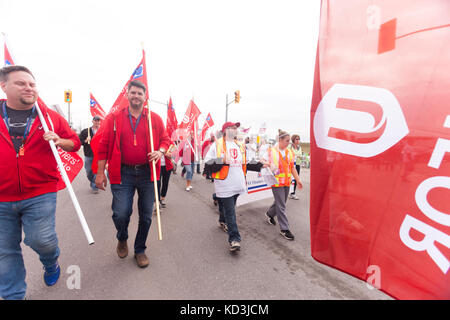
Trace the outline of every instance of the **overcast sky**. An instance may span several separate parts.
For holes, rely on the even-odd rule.
[[[145,45],[150,99],[166,103],[171,95],[179,122],[192,97],[202,113],[199,122],[201,127],[209,111],[218,128],[225,122],[226,93],[232,101],[235,89],[241,91],[241,103],[229,105],[228,119],[232,121],[240,121],[245,128],[250,127],[255,134],[263,122],[267,123],[269,136],[274,136],[278,128],[300,134],[303,141],[309,141],[310,106],[319,23],[320,1],[279,0],[275,1],[231,0],[226,1],[204,0],[126,1],[0,0],[0,31],[5,33],[8,46],[15,62],[30,68],[35,75],[41,98],[48,104],[59,104],[67,114],[67,105],[63,100],[64,90],[71,88],[73,92],[71,115],[74,127],[90,125],[89,92],[92,92],[102,107],[108,111],[141,59],[141,42]],[[151,108],[166,120],[166,107],[152,102]],[[2,91],[0,97],[6,97]]]

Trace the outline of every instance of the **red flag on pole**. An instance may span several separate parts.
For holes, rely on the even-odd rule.
[[[178,122],[176,116],[175,109],[174,109],[171,97],[170,97],[168,105],[167,112],[166,129],[169,136],[172,140],[172,141],[175,140],[173,134],[177,128],[178,126]]]
[[[450,115],[448,104],[450,100],[449,82],[450,50],[450,9],[446,0],[424,2],[417,0],[380,1],[364,0],[323,0],[322,5],[311,114],[311,191],[310,195],[311,243],[312,256],[318,261],[350,274],[398,299],[450,299],[450,185]],[[349,24],[348,16],[354,17]]]
[[[198,119],[198,117],[201,113],[195,103],[194,103],[192,99],[189,104],[185,114],[182,122],[179,126],[179,128],[184,129],[186,129],[189,133],[190,129],[192,132],[194,125],[194,121]]]
[[[210,128],[214,125],[214,121],[213,121],[210,113],[209,112],[207,117],[206,117],[204,125],[202,129],[201,136],[201,141],[204,141],[207,130]]]
[[[7,47],[6,42],[4,44],[4,67],[14,65],[13,59],[12,58]]]
[[[128,106],[128,101],[126,97],[127,87],[130,82],[136,80],[141,82],[147,87],[146,94],[146,100],[144,106],[147,104],[149,90],[148,89],[147,75],[145,57],[145,53],[143,49],[142,52],[143,56],[141,61],[135,69],[128,81],[126,83],[113,105],[108,114],[112,113]],[[91,148],[93,152],[92,172],[96,173],[98,168],[98,151],[99,143],[103,134],[104,127],[101,125],[97,132],[94,136],[91,141]]]
[[[132,74],[130,78],[126,83],[113,105],[109,113],[112,113],[118,110],[128,106],[128,101],[126,97],[127,87],[130,81],[136,80],[142,82],[147,88],[145,102],[145,106],[149,97],[148,94],[149,91],[148,88],[147,74],[145,58],[145,53],[142,49],[142,54],[143,56],[141,61]]]
[[[67,152],[58,147],[57,150],[61,157],[61,160],[69,178],[70,182],[72,182],[83,167],[83,161],[81,157],[75,152]],[[11,56],[7,47],[6,43],[4,43],[4,63],[5,67],[14,65],[14,62]],[[66,186],[60,174],[57,186],[58,191],[66,188]],[[37,100],[39,106],[43,106],[48,108],[39,96]],[[52,130],[52,128],[49,129]]]
[[[90,110],[92,117],[98,116],[103,119],[106,117],[106,113],[99,104],[91,92],[90,94]]]

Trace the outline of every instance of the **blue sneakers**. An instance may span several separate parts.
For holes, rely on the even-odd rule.
[[[56,264],[48,268],[44,267],[44,271],[45,269],[44,276],[43,276],[45,284],[48,286],[52,286],[55,285],[58,280],[60,276],[60,267],[58,263],[54,263]]]

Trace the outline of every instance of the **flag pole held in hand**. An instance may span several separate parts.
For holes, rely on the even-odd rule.
[[[159,199],[158,195],[159,191],[157,187],[157,180],[156,169],[155,160],[152,160],[151,162],[153,179],[154,185],[155,203],[157,216],[158,234],[158,239],[162,241],[162,234],[160,216]],[[149,98],[147,101],[148,113],[148,117],[150,136],[150,145],[151,149],[150,151],[152,154],[155,150],[154,148],[153,137],[151,115],[151,113],[149,105]]]
[[[72,201],[76,210],[78,217],[82,226],[83,230],[90,245],[94,243],[94,240],[88,226],[78,201],[72,187],[66,171],[63,165],[60,157],[53,140],[49,140],[49,143],[54,156],[58,166],[60,173],[70,195]],[[47,124],[41,111],[38,103],[36,100],[36,109],[38,113],[39,118],[45,132],[49,131]]]
[[[162,241],[162,232],[160,215],[159,200],[159,196],[158,198],[159,191],[157,185],[156,164],[155,160],[151,160],[152,175],[153,177],[154,187],[155,203],[157,216],[158,234],[158,239]],[[150,153],[153,153],[155,151],[153,139],[153,132],[152,127],[151,114],[149,102],[150,100],[147,94],[148,119],[149,130],[150,136]],[[145,55],[144,44],[145,43],[141,42],[142,49],[144,53],[144,62],[145,60]]]

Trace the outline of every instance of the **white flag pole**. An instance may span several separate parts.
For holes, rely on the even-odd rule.
[[[72,187],[69,179],[63,165],[60,157],[53,140],[50,140],[49,143],[54,156],[56,161],[61,175],[69,193],[74,206],[86,237],[90,245],[94,243],[94,240],[88,226],[78,201]],[[41,123],[43,127],[45,132],[49,131],[47,124],[44,118],[37,101],[36,102],[36,108]]]
[[[154,185],[154,191],[156,211],[157,215],[158,235],[158,239],[162,241],[162,230],[159,203],[160,205],[159,198],[159,191],[157,187],[157,182],[156,165],[155,161],[151,161],[151,166]],[[151,153],[155,151],[153,139],[153,134],[151,116],[150,103],[150,99],[147,99],[148,115],[148,119],[150,139],[150,143]],[[145,52],[143,43],[141,43],[143,51]],[[147,88],[147,93],[149,89],[150,88]]]

